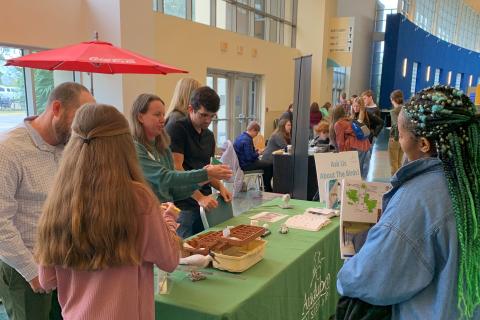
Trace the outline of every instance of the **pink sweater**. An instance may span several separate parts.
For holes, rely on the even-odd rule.
[[[179,261],[179,254],[178,245],[174,237],[177,224],[172,216],[164,216],[155,195],[144,186],[134,182],[134,189],[138,198],[139,209],[137,213],[140,217],[139,223],[141,232],[138,244],[142,261],[141,265],[114,267],[99,271],[79,271],[72,269],[65,269],[59,266],[51,267],[39,267],[39,279],[42,286],[48,290],[56,287],[58,291],[58,299],[62,309],[62,315],[65,320],[88,320],[99,319],[106,320],[110,319],[121,320],[145,320],[154,319],[154,287],[153,264],[168,272],[174,271]]]

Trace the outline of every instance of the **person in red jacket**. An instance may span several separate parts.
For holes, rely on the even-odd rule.
[[[336,148],[338,152],[349,151],[357,151],[359,156],[360,168],[362,179],[365,180],[368,174],[370,158],[370,154],[369,150],[371,146],[369,139],[358,139],[352,129],[352,122],[348,117],[343,106],[339,105],[334,108],[332,115],[332,119],[330,127],[330,141],[335,143]]]

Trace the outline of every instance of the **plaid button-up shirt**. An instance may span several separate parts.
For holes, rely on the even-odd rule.
[[[63,145],[55,146],[48,145],[30,125],[31,118],[26,118],[24,123],[9,131],[0,135],[0,259],[18,271],[28,282],[38,275],[37,267],[32,254],[35,243],[37,224],[41,213],[42,207],[58,167]]]

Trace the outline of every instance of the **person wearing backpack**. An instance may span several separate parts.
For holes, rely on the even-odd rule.
[[[370,158],[369,156],[369,152],[371,145],[368,136],[364,136],[363,139],[358,138],[354,131],[352,124],[352,120],[348,117],[342,105],[337,105],[332,112],[332,121],[330,127],[330,141],[335,143],[338,152],[349,151],[357,151],[359,156],[360,170],[362,179],[365,180],[368,174]]]

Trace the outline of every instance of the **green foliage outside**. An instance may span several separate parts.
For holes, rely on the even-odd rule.
[[[21,50],[14,48],[4,47],[0,47],[0,85],[9,88],[15,88],[15,93],[7,98],[4,96],[0,107],[0,111],[4,112],[19,111],[26,112],[27,105],[26,101],[25,82],[24,69],[19,67],[4,67],[5,60],[16,57],[21,56]],[[44,111],[48,97],[54,86],[53,72],[47,70],[33,69],[35,99],[37,107],[37,114],[38,114]]]
[[[37,114],[39,114],[45,110],[46,105],[49,94],[53,90],[54,86],[53,72],[51,71],[35,69],[34,72],[34,79],[35,91],[37,110]]]

